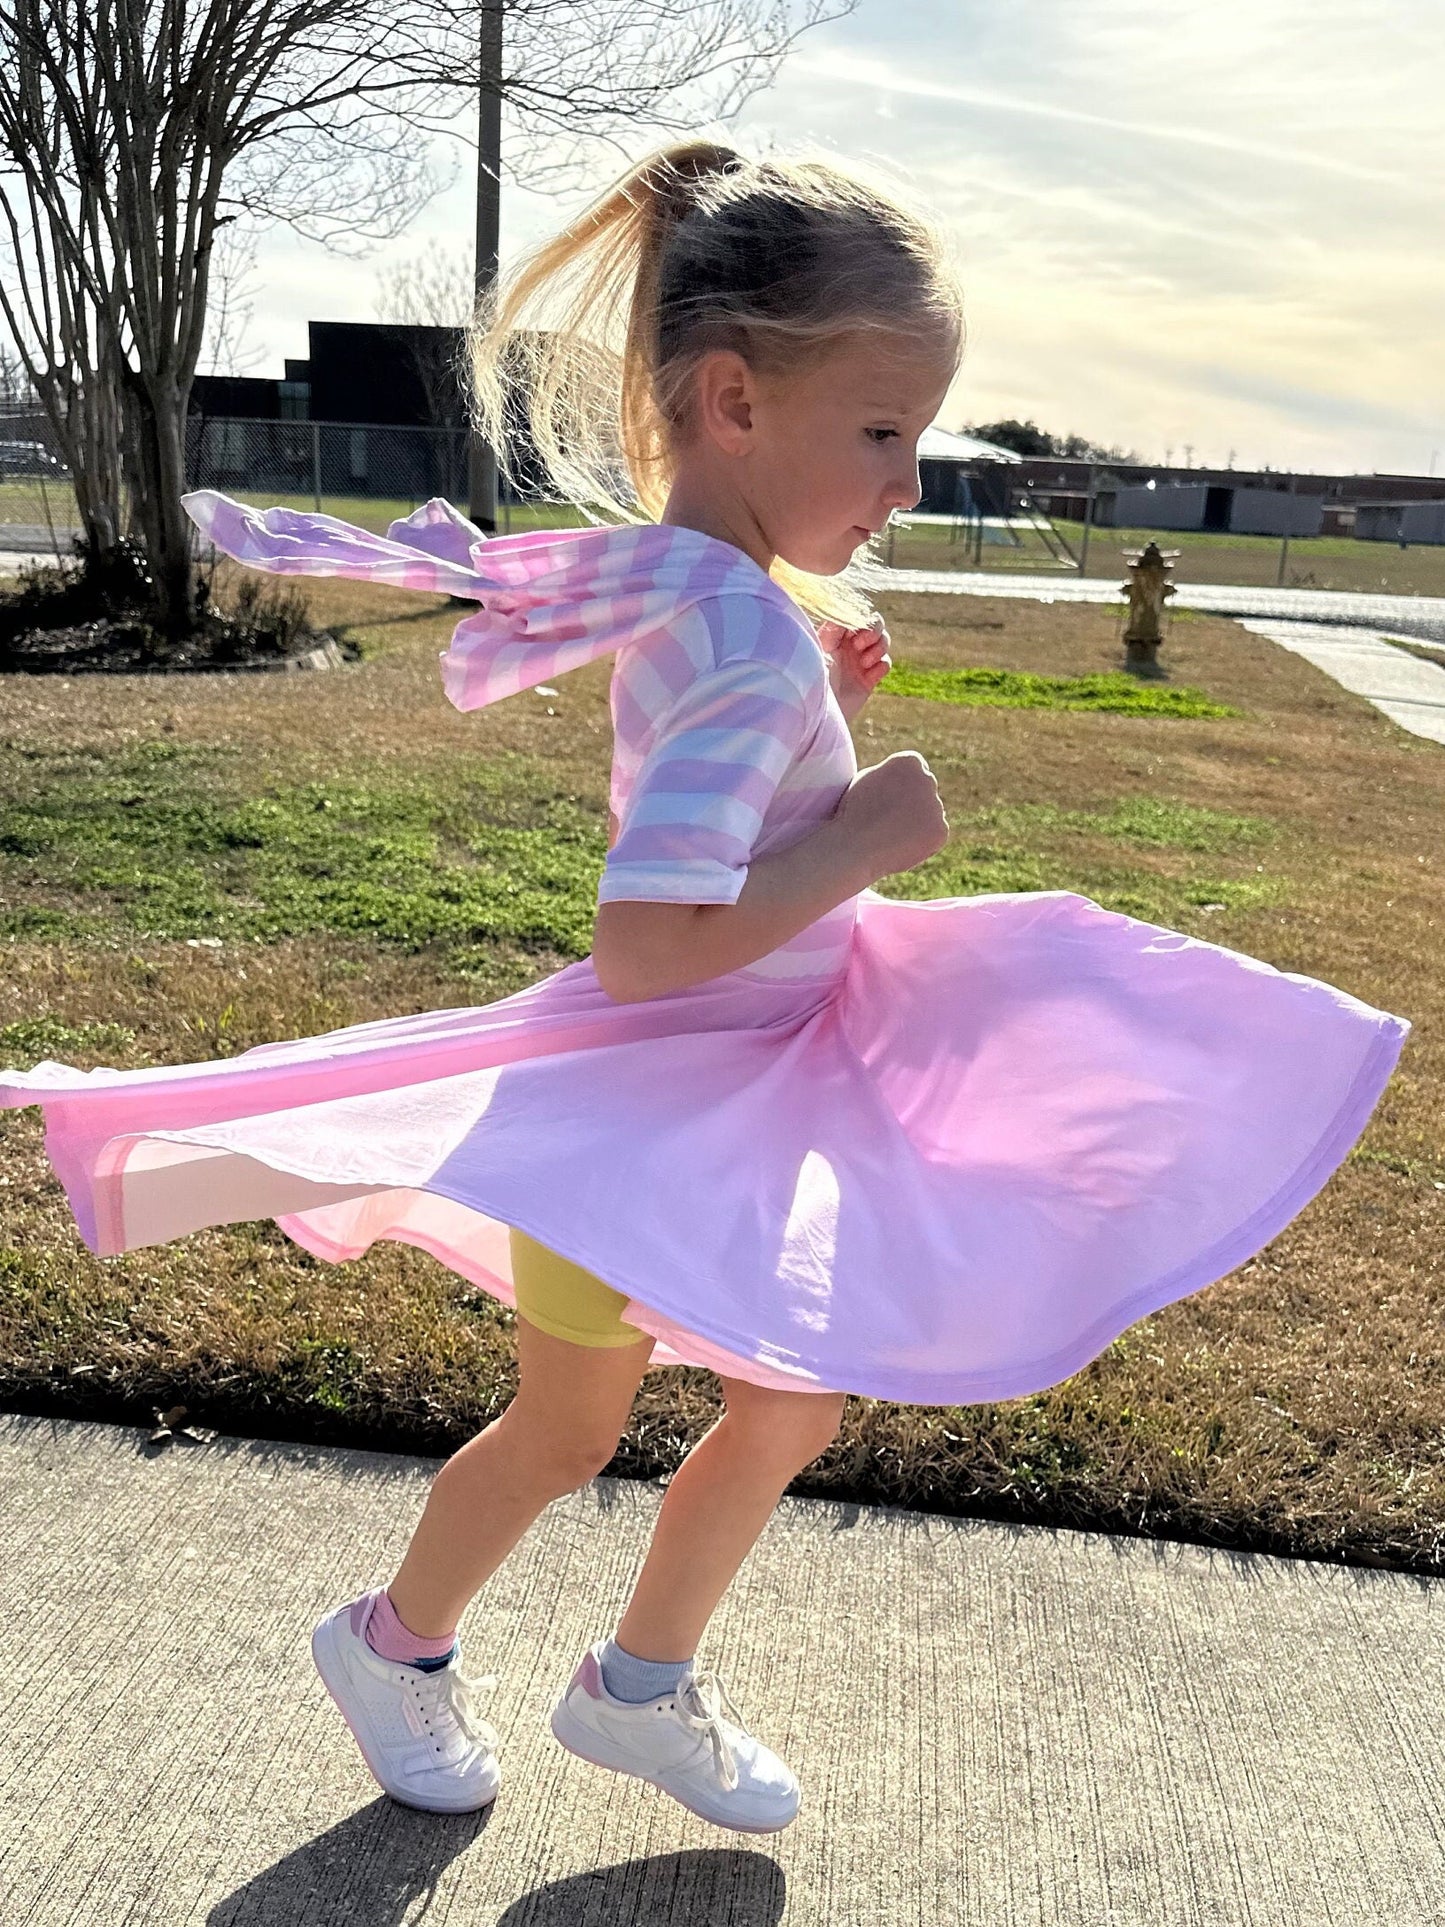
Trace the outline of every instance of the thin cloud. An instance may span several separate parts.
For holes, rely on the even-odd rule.
[[[874,58],[864,60],[841,49],[830,49],[812,56],[798,56],[795,66],[818,77],[861,86],[889,95],[900,94],[922,99],[934,99],[1018,118],[1033,118],[1105,130],[1127,138],[1203,148],[1225,154],[1286,164],[1405,192],[1415,191],[1418,182],[1342,157],[1295,148],[1286,148],[1198,128],[1148,123],[977,88],[955,86],[880,67]]]

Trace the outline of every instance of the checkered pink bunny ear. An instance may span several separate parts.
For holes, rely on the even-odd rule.
[[[494,583],[476,565],[473,553],[487,545],[487,538],[447,502],[434,498],[405,519],[392,522],[384,537],[322,513],[276,507],[263,510],[239,503],[214,490],[197,490],[182,497],[183,505],[198,529],[220,550],[250,567],[277,574],[337,575],[447,594],[481,597]]]
[[[651,631],[719,585],[719,545],[689,530],[654,524],[536,530],[489,539],[445,500],[433,499],[379,535],[322,513],[248,507],[210,489],[185,495],[186,512],[215,546],[247,566],[278,574],[334,575],[477,600],[483,607],[460,622],[440,660],[444,692],[459,709],[470,710],[553,679]],[[699,565],[699,544],[708,552]]]

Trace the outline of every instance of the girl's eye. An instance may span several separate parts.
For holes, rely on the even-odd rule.
[[[897,437],[898,431],[891,428],[870,428],[865,431],[870,437],[880,440],[885,440],[890,437]]]

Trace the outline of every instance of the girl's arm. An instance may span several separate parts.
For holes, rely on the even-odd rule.
[[[783,851],[751,861],[741,894],[733,904],[689,904],[636,900],[603,901],[597,910],[592,958],[599,985],[616,1002],[633,1002],[684,989],[753,963],[871,884],[877,873],[861,858],[857,839],[835,815]]]
[[[913,867],[944,846],[948,825],[931,770],[919,754],[905,750],[858,774],[831,816],[784,850],[751,860],[736,902],[695,904],[619,899],[598,904],[591,961],[601,988],[616,1002],[641,1001],[692,986],[753,963],[880,878]]]

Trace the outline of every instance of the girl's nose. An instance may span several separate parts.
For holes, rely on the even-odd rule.
[[[918,466],[915,462],[907,473],[899,477],[887,496],[890,509],[895,507],[906,511],[915,508],[921,499],[923,494]]]

